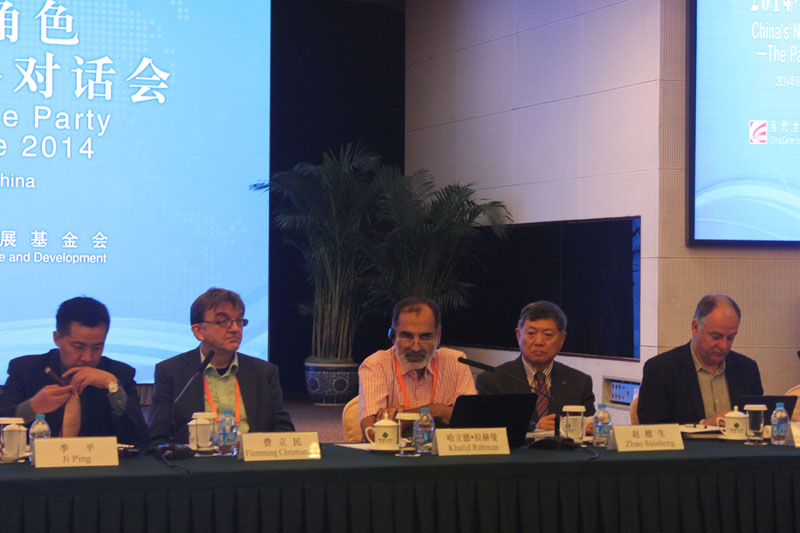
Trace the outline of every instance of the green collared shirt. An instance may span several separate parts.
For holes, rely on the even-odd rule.
[[[238,371],[238,354],[234,354],[232,361],[224,374],[220,375],[216,368],[210,365],[205,369],[203,375],[206,382],[219,416],[226,410],[231,410],[234,416],[236,415],[236,378]],[[246,412],[243,400],[240,403],[240,419],[237,430],[239,434],[247,433],[249,429]],[[205,411],[211,411],[207,396],[204,391],[204,401]],[[200,348],[200,361],[202,362],[205,356]]]
[[[703,368],[695,353],[693,346],[690,345],[691,352],[702,396],[705,414],[705,418],[711,417],[721,412],[731,410],[731,405],[727,381],[725,377],[726,363],[724,359],[714,375]]]

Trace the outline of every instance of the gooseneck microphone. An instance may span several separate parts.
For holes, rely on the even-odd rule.
[[[531,443],[529,447],[541,449],[569,449],[577,447],[581,444],[575,442],[570,438],[560,436],[560,412],[563,406],[555,398],[545,391],[541,391],[541,394],[547,398],[554,405],[556,409],[555,417],[554,436],[545,438]],[[531,385],[517,376],[501,369],[487,364],[461,357],[457,360],[463,364],[489,372],[495,372],[523,385],[527,389],[531,390]],[[535,394],[540,394],[540,392],[531,392]]]
[[[176,397],[173,402],[170,409],[170,426],[169,443],[158,445],[154,451],[155,455],[168,463],[168,460],[180,460],[189,458],[195,455],[195,451],[186,445],[175,443],[175,407],[192,383],[200,376],[201,376],[210,363],[214,356],[213,350],[206,355],[196,373],[191,376],[181,391]]]

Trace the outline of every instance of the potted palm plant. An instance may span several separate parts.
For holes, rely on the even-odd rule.
[[[358,146],[345,145],[336,152],[326,151],[321,164],[299,163],[288,171],[277,173],[269,181],[251,185],[252,190],[270,190],[275,219],[286,240],[301,252],[308,279],[313,286],[311,354],[305,361],[306,388],[315,404],[342,405],[358,393],[357,365],[352,358],[353,339],[359,322],[366,314],[384,309],[405,296],[417,295],[436,299],[445,311],[466,306],[470,285],[464,281],[467,269],[480,259],[481,236],[477,224],[490,224],[500,236],[511,219],[502,202],[480,202],[471,186],[449,185],[437,190],[429,175],[423,171],[405,177],[398,169],[382,164],[379,157]]]
[[[371,237],[371,227],[376,217],[377,191],[375,176],[381,166],[379,158],[360,147],[346,144],[336,153],[329,151],[325,153],[321,164],[299,163],[290,170],[273,175],[269,182],[262,182],[250,186],[255,190],[269,190],[276,201],[272,203],[276,221],[288,242],[300,251],[308,278],[313,286],[313,301],[309,309],[312,319],[311,354],[305,361],[307,389],[314,403],[334,405],[343,404],[358,393],[357,365],[352,358],[353,340],[365,291],[363,280],[368,268],[367,255]]]

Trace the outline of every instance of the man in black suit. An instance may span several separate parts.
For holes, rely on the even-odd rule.
[[[0,417],[22,417],[26,424],[32,422],[36,414],[44,413],[53,436],[116,436],[119,442],[144,446],[148,441],[147,428],[142,415],[134,376],[135,370],[128,365],[102,356],[110,321],[108,310],[101,302],[88,297],[77,297],[64,302],[59,306],[56,316],[56,330],[53,334],[54,343],[59,347],[44,354],[23,356],[10,361],[8,369],[9,375],[0,398]]]
[[[586,415],[594,414],[594,397],[591,377],[584,373],[554,361],[565,341],[567,317],[557,304],[546,301],[538,301],[525,306],[521,311],[516,330],[517,339],[521,354],[516,359],[499,366],[495,372],[487,372],[477,376],[476,385],[479,394],[546,392],[562,405],[583,405],[586,409]],[[537,429],[554,430],[557,407],[541,394],[537,400],[537,408],[532,421]],[[587,431],[591,432],[591,424],[587,424]]]
[[[174,408],[174,425],[176,442],[188,443],[188,424],[194,412],[214,411],[217,422],[224,410],[230,409],[238,421],[238,433],[295,431],[289,413],[282,408],[282,396],[277,367],[264,360],[237,353],[242,339],[242,331],[249,321],[244,318],[245,306],[239,295],[226,289],[211,288],[195,300],[191,307],[190,316],[192,331],[201,344],[198,348],[173,357],[156,365],[153,398],[148,415],[152,446],[169,441],[171,412],[176,398],[199,368],[204,358],[213,351],[213,357],[201,376],[196,377]]]
[[[698,304],[691,324],[692,338],[689,343],[653,357],[644,364],[637,412],[641,424],[664,423],[703,423],[707,425],[717,425],[716,419],[731,410],[734,405],[738,405],[738,397],[745,395],[763,395],[763,390],[757,363],[744,355],[731,351],[734,339],[738,332],[741,316],[740,308],[731,297],[720,294],[711,294],[702,298]]]

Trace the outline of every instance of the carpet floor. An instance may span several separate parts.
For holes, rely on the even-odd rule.
[[[284,407],[290,414],[297,432],[317,432],[319,436],[319,441],[327,443],[334,442],[344,442],[344,431],[342,423],[342,414],[343,406],[314,406],[303,392],[302,394],[288,395],[284,398]]]

